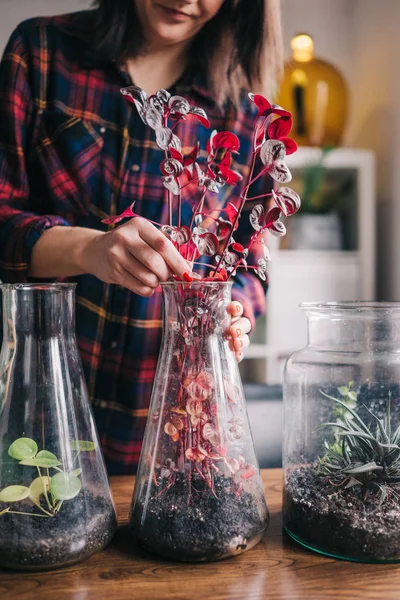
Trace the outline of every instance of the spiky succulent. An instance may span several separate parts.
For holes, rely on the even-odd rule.
[[[388,488],[400,482],[400,426],[394,429],[391,420],[391,394],[388,395],[385,418],[380,419],[364,405],[364,407],[371,418],[370,423],[363,420],[356,411],[340,399],[321,392],[326,397],[330,399],[341,409],[338,421],[334,423],[325,423],[321,426],[333,428],[335,439],[333,445],[325,441],[326,455],[318,460],[318,474],[327,476],[338,484],[343,484],[346,488],[358,485],[380,488],[382,495],[386,496]]]

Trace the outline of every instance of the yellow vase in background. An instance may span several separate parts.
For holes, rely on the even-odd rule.
[[[344,79],[338,70],[332,65],[325,61],[314,57],[314,44],[312,38],[304,33],[293,38],[291,44],[293,52],[292,60],[286,65],[284,76],[276,102],[292,113],[294,122],[293,135],[299,145],[304,146],[336,146],[340,145],[347,118],[348,108],[348,90]]]

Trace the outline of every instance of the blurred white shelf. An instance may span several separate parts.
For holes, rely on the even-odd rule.
[[[245,358],[264,360],[264,381],[272,384],[281,382],[283,367],[287,358],[292,352],[306,344],[307,338],[307,325],[305,316],[298,306],[301,302],[375,300],[376,228],[376,200],[375,157],[371,151],[342,148],[331,151],[325,158],[326,169],[353,170],[355,179],[355,195],[351,209],[350,218],[355,220],[354,227],[354,250],[336,251],[290,250],[271,247],[272,260],[269,266],[269,289],[267,297],[267,317],[265,321],[264,343],[253,344],[245,351]],[[287,161],[290,169],[301,169],[318,161],[322,151],[317,148],[300,148],[297,153],[288,157]]]

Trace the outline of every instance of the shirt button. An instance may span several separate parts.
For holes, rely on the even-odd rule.
[[[140,170],[140,166],[137,164],[133,164],[131,168],[132,171],[135,172],[139,172]]]
[[[101,127],[100,130],[100,132],[102,135],[106,132],[106,128],[105,127]]]
[[[117,347],[117,341],[112,341],[110,345],[111,349],[116,349]]]

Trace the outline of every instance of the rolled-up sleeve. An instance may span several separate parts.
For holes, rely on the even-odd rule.
[[[67,221],[56,215],[41,215],[39,202],[35,202],[30,196],[29,178],[27,168],[29,143],[31,139],[33,104],[29,81],[28,54],[24,45],[22,32],[18,28],[11,37],[0,65],[0,280],[11,283],[25,282],[27,280],[32,249],[44,231],[56,225],[68,225]]]

